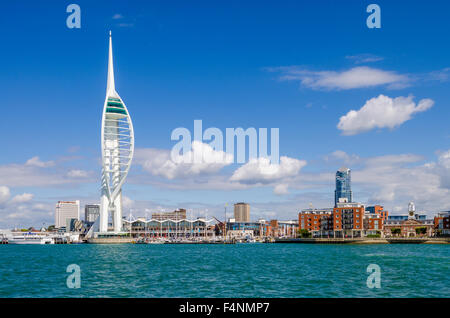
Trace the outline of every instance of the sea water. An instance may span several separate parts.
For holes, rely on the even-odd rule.
[[[450,297],[450,245],[400,244],[358,245],[274,244],[250,243],[230,245],[167,245],[159,244],[139,245],[135,244],[107,245],[82,244],[74,245],[0,245],[0,297]],[[380,288],[369,288],[367,266],[374,263],[380,267]],[[66,272],[71,263],[79,266],[79,288],[69,288],[68,279],[72,272]]]

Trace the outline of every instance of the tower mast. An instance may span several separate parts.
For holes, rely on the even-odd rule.
[[[115,88],[111,30],[109,33],[109,46],[108,65],[107,88],[103,111],[101,132],[102,166],[101,198],[100,213],[100,232],[108,232],[108,222],[110,214],[112,216],[114,232],[118,233],[122,231],[122,186],[130,168],[134,152],[134,132],[132,122],[126,106],[117,92]]]

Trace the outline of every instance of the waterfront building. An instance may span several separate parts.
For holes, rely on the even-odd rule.
[[[387,220],[389,215],[389,212],[385,210],[384,211],[384,207],[380,205],[376,205],[372,206],[369,206],[365,207],[365,209],[366,213],[371,214],[373,214],[380,218],[384,220]]]
[[[80,232],[84,230],[84,225],[83,221],[73,218],[69,218],[71,219],[66,219],[66,223],[65,232]]]
[[[234,219],[230,219],[226,224],[226,229],[227,237],[239,237],[244,238],[250,234],[251,237],[268,237],[270,234],[270,224],[264,220],[260,220],[256,222],[239,222]]]
[[[336,172],[335,182],[336,180],[335,199],[335,206],[336,208],[337,204],[341,198],[346,198],[348,203],[353,201],[353,197],[351,187],[351,171],[349,168],[343,167]]]
[[[375,205],[373,206],[369,206],[365,207],[364,220],[364,235],[378,235],[383,236],[384,223],[388,220],[389,212],[385,210],[383,206],[379,205]]]
[[[431,237],[434,233],[434,227],[435,227],[433,219],[427,219],[426,214],[420,214],[416,213],[414,203],[410,202],[408,205],[408,214],[393,215],[389,215],[387,220],[384,225],[384,236],[392,236],[411,237],[420,236],[426,236]]]
[[[125,104],[115,89],[112,46],[111,32],[110,31],[109,44],[108,73],[107,82],[107,90],[103,110],[101,134],[102,166],[100,217],[99,232],[108,232],[108,222],[110,213],[113,221],[113,230],[117,233],[122,230],[122,186],[125,180],[131,165],[134,151],[134,133],[131,118]]]
[[[55,228],[61,228],[66,227],[67,223],[67,220],[74,219],[79,220],[80,218],[80,202],[81,201],[78,200],[74,201],[58,201],[56,205],[55,214]]]
[[[337,206],[333,210],[333,225],[334,235],[341,237],[362,237],[364,233],[363,234],[364,225],[363,221],[365,208],[362,204],[354,202],[345,202],[348,200],[342,198],[337,202]]]
[[[181,239],[202,238],[207,239],[215,236],[215,226],[216,220],[213,218],[208,220],[204,218],[190,219],[156,219],[154,218],[148,219],[141,217],[134,220],[123,220],[123,231],[128,233],[133,237],[161,238],[170,239]]]
[[[450,211],[442,211],[444,212],[439,212],[434,218],[434,226],[437,234],[440,235],[450,235]]]
[[[172,212],[158,212],[152,213],[152,219],[163,221],[161,220],[169,220],[167,219],[175,220],[179,220],[186,219],[186,210],[184,209],[179,209]]]
[[[374,213],[367,213],[367,211],[364,215],[364,234],[367,235],[382,235],[382,232],[384,228],[384,225],[385,219]]]
[[[275,237],[282,237],[293,238],[297,237],[297,233],[299,228],[299,224],[297,220],[282,221],[276,220],[271,220],[269,223],[270,228],[269,230],[270,236]]]
[[[410,219],[420,220],[424,220],[427,219],[427,215],[425,214],[418,214],[416,213],[412,219],[409,215],[410,214],[401,214],[389,215],[388,217],[388,221],[402,221]]]
[[[395,236],[408,237],[425,236],[429,237],[433,236],[434,232],[434,220],[425,219],[425,220],[408,219],[401,221],[393,220],[389,220],[385,223],[384,228],[384,236],[390,237]],[[399,233],[394,232],[398,228]]]
[[[95,222],[99,216],[100,214],[100,206],[97,204],[88,204],[90,205],[85,205],[85,221],[87,224],[91,224]]]
[[[307,230],[312,233],[312,237],[326,236],[324,237],[334,236],[333,229],[333,209],[331,208],[317,209],[312,208],[308,209],[305,209],[300,212],[298,216],[299,218],[299,230]]]
[[[250,222],[250,205],[247,203],[242,202],[234,204],[234,216],[235,222]]]

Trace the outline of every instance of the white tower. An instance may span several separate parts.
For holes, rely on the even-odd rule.
[[[415,215],[415,206],[414,202],[409,202],[408,207],[408,218],[410,219],[414,219]]]
[[[99,232],[108,232],[108,227],[109,213],[111,213],[115,233],[122,231],[122,193],[121,188],[125,180],[131,165],[134,151],[134,134],[132,122],[125,104],[115,89],[114,76],[111,32],[111,31],[110,30],[108,71],[107,88],[103,111],[101,134],[102,162],[102,171],[101,194],[100,217]]]

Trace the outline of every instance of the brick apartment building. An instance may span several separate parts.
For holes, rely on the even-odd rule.
[[[303,210],[299,214],[298,229],[305,229],[311,232],[313,237],[326,236],[333,237],[333,208],[319,209],[314,209],[312,208]]]
[[[333,228],[335,237],[362,237],[364,234],[364,214],[365,210],[364,205],[354,202],[345,202],[345,200],[341,200],[333,210]]]
[[[450,235],[450,211],[444,211],[446,212],[441,212],[437,214],[434,218],[434,227],[438,235]]]
[[[385,223],[388,220],[389,212],[385,210],[383,206],[379,205],[375,205],[373,206],[369,206],[365,208],[364,221],[364,229],[365,235],[376,234],[383,235],[383,231]]]

